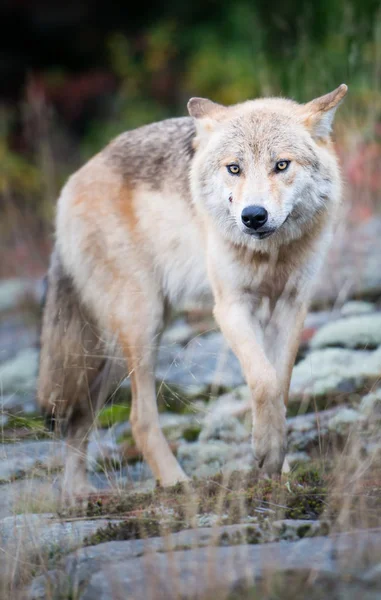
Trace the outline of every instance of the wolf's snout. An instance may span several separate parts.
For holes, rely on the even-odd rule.
[[[268,218],[268,213],[266,209],[260,206],[252,205],[244,208],[241,214],[241,218],[244,225],[248,228],[254,230],[258,230],[267,222]]]

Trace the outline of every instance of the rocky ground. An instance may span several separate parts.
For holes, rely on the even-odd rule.
[[[65,446],[45,429],[34,400],[38,359],[39,300],[42,289],[41,282],[14,280],[0,282],[0,495],[0,594],[5,598],[53,599],[192,598],[304,598],[307,593],[313,598],[380,598],[381,588],[381,480],[378,474],[381,456],[381,270],[381,220],[374,219],[352,231],[351,245],[345,246],[340,234],[330,254],[308,316],[292,380],[288,418],[288,461],[292,470],[279,481],[260,481],[252,463],[247,389],[238,363],[208,314],[194,312],[177,317],[163,337],[157,369],[157,385],[162,426],[183,468],[193,478],[191,485],[166,491],[155,488],[154,479],[135,448],[128,421],[130,397],[129,382],[125,382],[112,402],[101,411],[90,444],[87,470],[98,493],[73,509],[60,504],[59,485]]]

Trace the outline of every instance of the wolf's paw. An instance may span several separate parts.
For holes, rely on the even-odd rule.
[[[259,468],[268,476],[277,475],[281,473],[286,453],[287,446],[286,423],[284,418],[284,422],[260,424],[256,425],[253,430],[253,446],[254,456]]]
[[[190,481],[189,477],[185,473],[180,467],[173,472],[167,472],[158,480],[161,487],[171,487],[177,484],[182,483],[186,483]]]

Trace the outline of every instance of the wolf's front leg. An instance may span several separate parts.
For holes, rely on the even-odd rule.
[[[253,418],[253,444],[255,457],[259,466],[269,475],[281,472],[286,450],[286,442],[285,395],[284,382],[279,377],[275,367],[270,361],[265,351],[263,330],[249,303],[244,300],[238,298],[226,300],[220,297],[216,302],[214,313],[220,327],[224,335],[240,362],[248,385],[251,391]]]

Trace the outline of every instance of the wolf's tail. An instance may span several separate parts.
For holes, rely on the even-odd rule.
[[[63,427],[77,414],[87,412],[93,409],[91,397],[92,388],[96,386],[105,366],[105,345],[100,339],[95,325],[89,317],[88,312],[82,304],[71,277],[66,274],[57,250],[53,253],[49,271],[42,325],[40,363],[37,394],[38,402],[52,430],[58,422]]]

